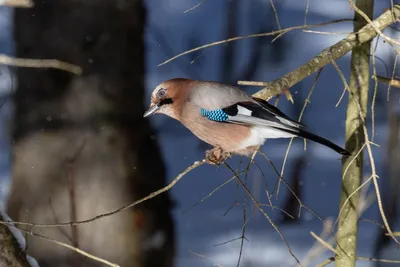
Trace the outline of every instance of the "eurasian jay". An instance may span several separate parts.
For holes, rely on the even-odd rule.
[[[251,96],[236,87],[209,81],[198,81],[180,78],[176,78],[162,82],[152,91],[150,107],[144,114],[144,118],[156,113],[162,113],[179,121],[200,139],[224,152],[248,156],[252,153],[269,138],[282,138],[301,137],[324,145],[343,155],[349,155],[349,152],[328,140],[305,130],[305,126],[291,119],[277,108],[266,101]]]

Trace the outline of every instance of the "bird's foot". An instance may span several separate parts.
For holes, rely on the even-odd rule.
[[[206,158],[207,163],[217,165],[221,165],[227,159],[232,155],[228,152],[223,151],[220,147],[215,147],[211,149],[206,151],[205,160]]]

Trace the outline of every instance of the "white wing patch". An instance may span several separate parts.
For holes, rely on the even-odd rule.
[[[239,105],[237,105],[238,110],[238,114],[248,116],[252,116],[252,111]]]

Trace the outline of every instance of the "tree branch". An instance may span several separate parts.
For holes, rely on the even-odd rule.
[[[278,79],[268,82],[238,81],[238,84],[242,85],[257,86],[263,86],[265,88],[256,93],[254,96],[267,100],[293,86],[310,75],[314,73],[324,66],[331,63],[331,61],[339,58],[350,52],[353,48],[358,47],[376,37],[378,34],[371,24],[367,24],[357,32],[349,34],[347,37],[335,44],[323,50],[323,51],[308,62]],[[375,27],[382,31],[391,24],[398,20],[400,16],[400,5],[394,5],[393,10],[388,10],[375,20],[373,22]]]
[[[31,59],[15,58],[2,54],[0,54],[0,64],[19,67],[40,68],[52,68],[62,70],[73,73],[73,74],[80,75],[82,74],[82,69],[78,66],[69,63],[54,59]]]
[[[33,4],[32,0],[0,0],[0,6],[9,6],[13,7],[28,8],[33,7],[34,4]]]

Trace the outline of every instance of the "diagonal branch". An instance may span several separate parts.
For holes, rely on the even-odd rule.
[[[276,95],[293,86],[310,75],[314,73],[324,66],[330,64],[332,60],[335,60],[343,56],[349,52],[354,48],[359,46],[371,40],[378,35],[378,34],[372,25],[368,24],[360,29],[358,32],[349,34],[347,37],[335,44],[325,49],[319,54],[303,65],[280,78],[269,82],[240,81],[237,83],[241,85],[260,86],[265,87],[265,88],[256,93],[254,96],[267,100]],[[380,30],[382,30],[398,20],[400,17],[400,5],[394,5],[393,10],[388,10],[375,20],[373,22],[374,26]]]
[[[138,205],[143,202],[155,197],[158,195],[163,193],[169,190],[188,173],[194,169],[206,163],[206,160],[201,161],[197,161],[188,167],[175,178],[169,184],[162,188],[158,190],[153,192],[146,196],[132,203],[128,204],[110,212],[101,214],[86,220],[78,221],[65,222],[61,223],[49,224],[38,224],[26,222],[10,221],[4,221],[0,220],[0,224],[7,225],[13,225],[11,224],[20,225],[27,225],[32,226],[32,232],[34,228],[57,227],[75,226],[76,225],[86,224],[98,220],[102,218],[109,217],[126,210]]]

